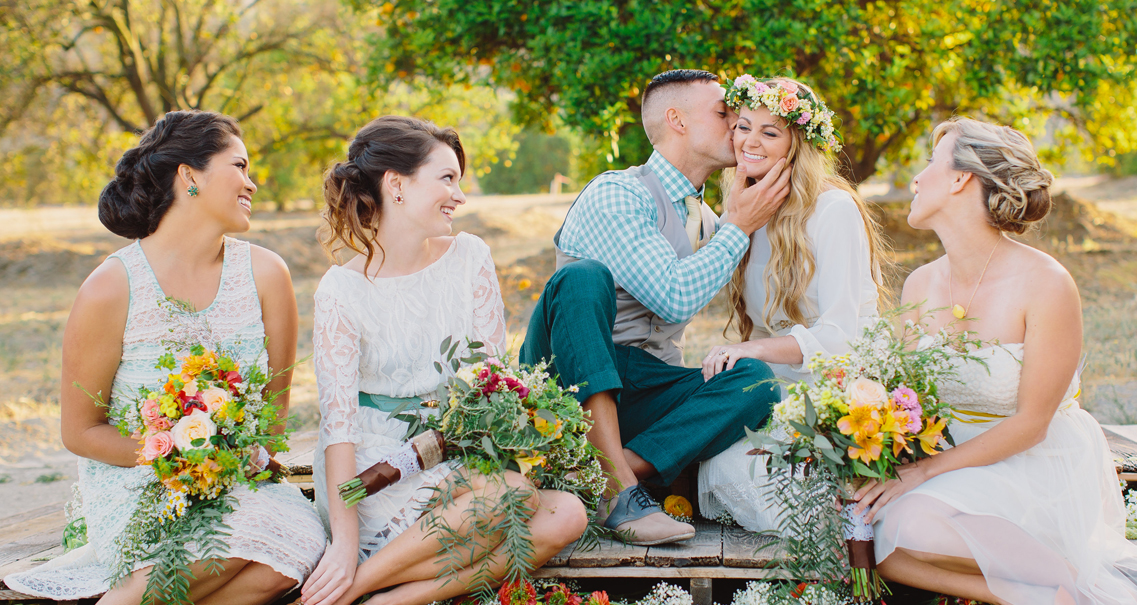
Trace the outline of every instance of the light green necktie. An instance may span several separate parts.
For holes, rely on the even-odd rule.
[[[697,251],[700,238],[702,225],[701,204],[701,197],[694,195],[685,197],[684,201],[688,212],[685,228],[693,251]]]

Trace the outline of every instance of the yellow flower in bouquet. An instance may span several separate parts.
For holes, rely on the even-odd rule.
[[[920,433],[916,437],[919,441],[924,452],[930,455],[936,454],[939,443],[944,440],[942,433],[946,425],[946,420],[933,417],[928,419],[926,428]]]
[[[540,416],[534,416],[533,421],[534,426],[544,437],[554,436],[555,439],[560,439],[562,435],[563,422],[558,418],[555,423],[551,423]]]
[[[218,368],[218,362],[214,351],[207,351],[200,355],[191,355],[186,357],[182,364],[182,373],[195,377],[206,371],[216,371]]]
[[[521,475],[528,475],[528,472],[535,466],[544,466],[546,462],[546,459],[544,455],[529,455],[531,456],[517,457],[515,459],[520,469]]]
[[[848,448],[849,457],[855,460],[860,460],[867,464],[880,458],[883,448],[883,441],[884,437],[882,433],[878,432],[865,436],[857,435],[854,439],[856,445]]]
[[[877,433],[880,427],[880,414],[877,408],[866,405],[859,405],[849,407],[849,414],[839,419],[836,425],[841,433],[847,435],[855,435],[854,439]]]

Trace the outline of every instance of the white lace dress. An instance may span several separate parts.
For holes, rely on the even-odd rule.
[[[165,297],[138,241],[110,255],[123,263],[128,273],[130,292],[128,318],[123,337],[123,355],[112,384],[111,405],[120,406],[140,387],[156,388],[165,376],[162,370],[153,367],[171,330],[199,329],[199,338],[237,352],[239,363],[268,369],[260,302],[253,277],[249,243],[226,237],[221,281],[215,301],[190,322],[174,319],[167,307],[158,305]],[[150,467],[119,467],[80,457],[78,464],[81,509],[88,528],[88,544],[30,571],[6,576],[3,581],[13,590],[41,597],[62,600],[97,596],[109,589],[109,574],[117,549],[114,541],[124,531],[138,501],[141,489],[156,479]],[[294,485],[263,482],[255,492],[240,485],[233,490],[238,502],[235,511],[223,518],[232,531],[227,539],[228,557],[260,562],[301,583],[320,560],[327,540],[312,505]]]
[[[1101,427],[1075,400],[1079,385],[1076,377],[1050,424],[1045,441],[1024,452],[987,466],[963,468],[935,477],[881,509],[874,523],[876,558],[880,562],[898,547],[977,560],[992,591],[1000,598],[1015,605],[1054,603],[1060,587],[1079,604],[1137,604],[1137,557],[1137,548],[1124,539],[1125,513],[1115,470]],[[990,371],[975,361],[963,362],[956,381],[941,385],[940,398],[960,411],[949,429],[958,445],[975,437],[1016,412],[1023,347],[1022,343],[986,348],[975,353],[985,360]]]
[[[495,355],[505,351],[504,307],[489,247],[478,237],[460,232],[440,259],[414,274],[388,278],[370,278],[356,271],[335,265],[328,270],[315,293],[314,354],[321,413],[321,429],[314,465],[316,503],[330,536],[324,450],[331,444],[350,443],[355,445],[356,472],[361,472],[396,451],[403,443],[407,425],[377,409],[358,406],[359,391],[399,398],[433,394],[444,381],[433,364],[445,360],[438,349],[445,339],[480,341]],[[361,563],[417,521],[433,490],[454,468],[447,463],[404,479],[355,505],[359,518],[359,556]]]
[[[863,219],[855,202],[847,192],[832,189],[818,196],[814,212],[807,222],[806,229],[815,258],[815,270],[800,305],[806,324],[795,324],[779,309],[772,318],[772,335],[762,327],[767,292],[764,270],[771,257],[771,246],[764,226],[751,236],[751,257],[746,271],[743,295],[749,315],[755,324],[755,338],[793,336],[803,354],[803,364],[769,364],[775,376],[788,382],[812,381],[807,362],[817,353],[827,356],[848,352],[848,340],[859,337],[864,328],[876,321],[878,292],[873,278],[869,245]],[[726,512],[742,527],[755,532],[776,529],[779,510],[773,507],[766,474],[766,457],[746,455],[754,447],[744,439],[699,466],[699,508],[702,516],[714,519]]]

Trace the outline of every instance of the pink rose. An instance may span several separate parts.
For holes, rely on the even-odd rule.
[[[141,454],[144,459],[148,461],[152,461],[158,458],[168,455],[172,450],[174,446],[174,442],[169,432],[159,432],[146,438]]]
[[[734,82],[736,87],[740,87],[749,83],[752,84],[756,84],[757,82],[753,76],[749,74],[743,74],[738,77]]]
[[[761,94],[769,90],[769,86],[761,82],[757,82],[754,86],[755,94]]]
[[[790,113],[796,109],[798,105],[798,98],[792,93],[781,98],[780,106],[781,110],[786,113]]]
[[[173,421],[168,418],[163,416],[149,426],[152,432],[168,431],[173,425]]]
[[[782,80],[778,82],[780,86],[787,91],[792,95],[796,95],[799,89],[796,83],[786,80]]]
[[[804,112],[799,118],[796,122],[799,125],[803,125],[808,124],[812,116],[810,112]]]
[[[229,393],[226,389],[222,389],[217,387],[212,387],[200,393],[201,399],[205,405],[208,412],[213,413],[219,410],[227,404],[231,398]]]
[[[151,398],[144,401],[140,412],[148,427],[153,428],[163,416],[161,412],[159,403],[157,399]]]

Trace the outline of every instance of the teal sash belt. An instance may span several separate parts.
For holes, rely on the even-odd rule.
[[[417,396],[401,398],[388,396],[384,395],[359,392],[359,405],[363,407],[368,407],[389,413],[395,412],[400,409],[405,410],[437,407],[438,403],[437,400],[426,400]]]

